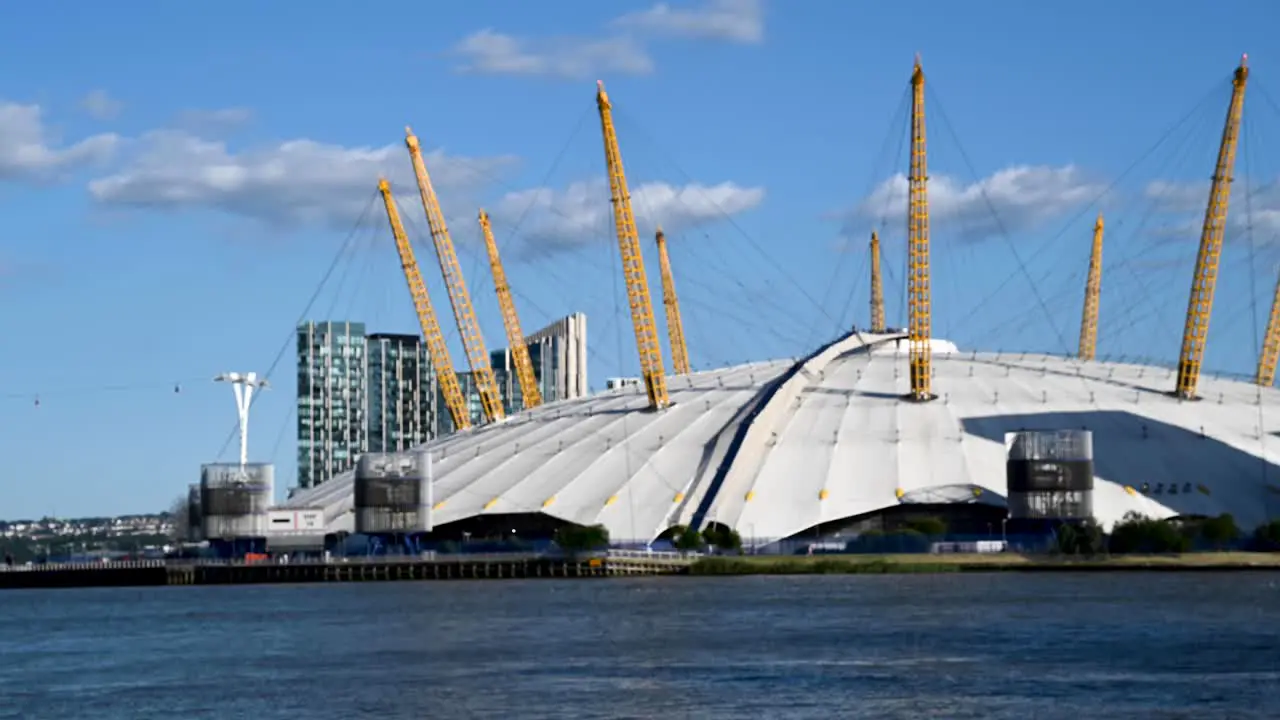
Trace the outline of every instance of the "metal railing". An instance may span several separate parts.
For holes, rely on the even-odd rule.
[[[652,560],[659,561],[691,561],[703,555],[698,552],[675,551],[636,550],[629,549],[608,549],[607,558]]]
[[[261,565],[317,566],[386,565],[411,564],[425,562],[456,564],[499,562],[519,562],[538,559],[562,557],[559,553],[506,552],[443,554],[431,550],[417,555],[330,556],[326,558],[306,557],[283,557],[253,560],[238,558],[177,558],[121,561],[49,562],[37,564],[0,565],[0,572],[49,572],[123,570]],[[690,562],[703,555],[697,552],[654,550],[611,549],[601,552],[588,554],[583,557],[625,560],[648,560],[660,562]]]

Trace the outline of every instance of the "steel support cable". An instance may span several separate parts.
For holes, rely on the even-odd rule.
[[[581,132],[588,118],[595,115],[594,105],[581,113],[569,136],[555,155],[550,166],[536,187],[541,188],[549,187],[553,174],[557,171],[573,143]],[[515,238],[538,201],[536,193],[523,208],[512,225],[506,226],[506,231],[502,237],[495,235],[495,242],[501,254],[505,246],[509,246],[511,240]],[[473,294],[491,288],[493,279],[480,272],[482,261],[487,262],[487,257],[478,252],[473,254],[469,277],[482,277],[480,283],[474,286]],[[505,183],[499,182],[509,193],[514,189]],[[492,225],[493,218],[489,217]]]
[[[708,299],[701,299],[695,294],[690,299],[719,314],[737,319],[743,327],[761,330],[786,344],[805,342],[804,338],[786,335],[777,329],[781,326],[786,327],[794,315],[777,301],[770,292],[762,293],[747,286],[727,265],[722,264],[716,276],[727,280],[742,292],[742,303],[728,303],[733,310],[715,308],[714,303],[728,301],[724,289],[717,288],[695,276],[682,276],[681,283],[696,289],[705,289]],[[683,242],[683,252],[694,256],[700,265],[709,266],[713,264],[707,260],[695,243]],[[736,309],[745,305],[763,311],[750,320],[743,320],[735,313]],[[771,319],[763,315],[765,310],[777,312],[777,319]],[[708,234],[703,233],[704,239],[710,239]],[[716,253],[711,253],[711,257],[716,257]]]
[[[706,255],[699,254],[698,259],[700,266],[713,269],[719,277],[728,278],[738,286],[744,293],[744,299],[749,305],[757,302],[758,298],[754,297],[752,292],[737,276],[718,254],[713,252],[709,261]],[[690,286],[701,287],[709,290],[710,294],[718,299],[724,299],[723,292],[712,289],[708,284],[700,282],[694,274],[680,275],[679,285],[686,287]],[[642,197],[637,200],[643,204],[642,210],[657,221],[653,208]],[[687,242],[680,242],[682,246],[686,248],[686,252],[692,252],[693,245]],[[712,242],[709,233],[700,231],[704,241]],[[793,313],[780,308],[783,316],[790,319]],[[775,306],[770,297],[766,305]],[[766,328],[770,327],[772,323],[763,323]],[[687,298],[682,296],[681,301],[683,305]],[[681,239],[685,238],[687,234],[681,233]],[[680,199],[676,197],[676,203],[682,203]],[[706,348],[700,348],[700,353]]]
[[[1208,113],[1198,113],[1194,111],[1185,116],[1141,158],[1127,169],[1109,188],[1096,198],[1082,211],[1070,220],[1063,230],[1042,246],[1033,256],[1033,260],[1042,254],[1066,233],[1069,228],[1103,196],[1109,193],[1127,174],[1131,172],[1158,147],[1168,142],[1176,130],[1180,129],[1195,117],[1207,119]],[[1158,198],[1149,198],[1145,204],[1146,210],[1133,232],[1128,232],[1128,222],[1110,223],[1108,245],[1122,245],[1116,240],[1141,235],[1159,203]],[[1129,271],[1128,264],[1133,255],[1121,256],[1118,262],[1116,252],[1109,252],[1106,263],[1110,270],[1104,272],[1104,277],[1113,276],[1121,267]],[[996,290],[981,301],[969,317],[974,315],[999,294],[1011,280],[1011,275]],[[1165,169],[1174,164],[1175,156],[1182,157],[1187,151],[1190,145],[1183,143],[1178,145],[1179,151],[1171,155],[1161,167]],[[1046,282],[1056,274],[1056,264],[1044,273],[1035,283],[1040,284]],[[1131,313],[1136,307],[1136,303],[1119,303],[1121,315]],[[1104,322],[1111,324],[1116,316],[1110,312],[1104,316]],[[1143,285],[1144,294],[1139,300],[1151,301],[1150,294]],[[1209,102],[1208,97],[1196,106],[1197,110]],[[1148,251],[1161,246],[1154,243],[1148,247]],[[1078,286],[1071,291],[1078,291]],[[966,324],[970,321],[967,317]]]
[[[955,225],[951,232],[945,233],[941,242],[935,237],[931,242],[931,254],[942,254],[946,259],[949,274],[944,277],[949,283],[949,290],[960,298],[960,286],[956,279],[962,276],[956,265],[955,256],[960,248],[973,250],[982,246],[985,238],[980,223],[969,218],[963,213],[957,213],[948,220]],[[949,310],[958,304],[947,302],[946,296],[942,291],[944,279],[941,274],[935,273],[930,277],[934,293],[933,309],[943,308]],[[946,312],[940,317],[935,315],[933,319],[934,327],[956,328],[955,312]],[[955,331],[959,333],[981,326],[966,318],[966,322]],[[959,341],[961,337],[954,337],[945,330],[937,336]],[[994,326],[1002,331],[1007,332],[1007,328],[1003,322]],[[1025,306],[1019,305],[1017,308],[1020,313],[1028,312]],[[986,270],[990,267],[979,263],[980,270]],[[932,267],[937,268],[941,264],[933,262]],[[975,342],[974,347],[980,346]]]
[[[687,349],[691,344],[702,361],[701,367],[690,358],[690,368],[709,368],[715,365],[727,365],[732,363],[711,360],[712,333],[708,331],[702,313],[698,312],[698,301],[689,293],[689,288],[701,286],[695,275],[679,275],[680,288],[684,288],[680,295],[680,312],[685,334],[686,352],[695,355]],[[668,253],[671,254],[670,245],[678,245],[688,248],[689,242],[686,235],[681,234],[675,242],[668,238]],[[734,354],[737,354],[737,344],[731,334],[725,338],[729,344],[734,346]],[[711,311],[710,316],[724,315],[729,316],[727,312]],[[675,262],[675,267],[682,267],[679,263]],[[695,263],[685,267],[697,267]],[[681,254],[690,255],[686,250]]]
[[[187,377],[164,381],[150,381],[134,383],[115,383],[77,387],[54,387],[48,390],[18,391],[7,391],[0,393],[0,399],[11,400],[39,401],[47,398],[73,395],[80,396],[116,392],[135,392],[141,390],[167,390],[176,394],[180,394],[182,386],[195,383],[208,382],[213,373],[195,377]]]
[[[1148,326],[1153,319],[1158,320],[1161,314],[1169,308],[1156,306],[1141,314],[1126,316],[1127,322],[1116,329],[1116,334],[1123,335],[1134,328]],[[1247,308],[1239,310],[1240,314],[1228,315],[1226,319],[1220,321],[1215,327],[1227,328],[1233,327],[1234,323],[1245,317],[1244,312]],[[1148,344],[1141,347],[1153,347]]]
[[[853,318],[852,308],[855,296],[865,278],[870,286],[868,275],[870,267],[870,253],[865,251],[859,254],[859,259],[856,266],[853,282],[849,283],[849,289],[842,307],[837,317],[842,321],[837,332],[843,332],[845,328],[855,327],[857,323]],[[868,320],[868,329],[870,326],[870,320]]]
[[[776,258],[772,258],[754,238],[746,232],[734,218],[708,196],[702,194],[703,199],[718,212],[720,219],[724,221],[746,240],[751,248],[764,260],[771,270],[780,275],[797,289],[803,297],[831,322],[835,322],[822,306],[794,276],[782,270]],[[656,149],[656,144],[654,150],[669,162],[686,184],[692,185],[696,184],[691,176],[670,156]],[[642,130],[633,128],[633,131],[642,136],[649,137]],[[620,114],[615,107],[615,118]],[[623,118],[630,117],[624,114]]]
[[[1223,84],[1220,82],[1176,122],[1165,130],[1154,144],[1147,148],[1143,153],[1079,211],[1065,222],[1061,230],[1030,256],[1029,261],[1035,261],[1044,249],[1073,229],[1075,224],[1097,206],[1100,200],[1110,194],[1140,165],[1153,154],[1178,130],[1191,118],[1203,110],[1206,105],[1220,94]],[[982,300],[966,318],[966,322],[977,314],[1013,280],[1011,276],[1005,278],[996,288]],[[928,90],[936,96],[936,91]]]
[[[684,253],[695,255],[695,259],[704,267],[719,263],[718,276],[725,279],[742,291],[744,300],[751,306],[776,311],[783,322],[794,320],[794,313],[776,300],[771,293],[761,293],[748,287],[715,253],[711,253],[712,261],[708,261],[701,248],[695,243],[683,242]],[[691,277],[688,281],[682,278],[681,283],[689,282],[705,289],[718,300],[725,300],[724,293],[709,284]],[[776,323],[770,322],[764,318],[757,318],[762,329],[776,335]],[[702,231],[703,238],[709,241],[710,235]]]
[[[994,205],[984,189],[979,184],[980,194],[997,227],[999,235],[1004,239],[1027,282],[1035,298],[1045,315],[1051,329],[1057,337],[1065,352],[1071,352],[1063,334],[1056,324],[1049,309],[1029,272],[1023,259],[1009,235]],[[943,105],[937,98],[936,90],[934,89],[932,101],[934,112],[946,127],[951,138],[962,160],[975,180],[979,180],[976,169],[960,141],[946,113]]]
[[[346,270],[340,278],[326,316],[330,319],[341,317],[348,319],[353,318],[356,304],[365,285],[364,281],[371,272],[375,255],[369,247],[362,247],[361,239],[357,239],[352,245]],[[346,305],[341,315],[335,315],[343,290],[347,288],[347,280],[353,281],[346,296]]]
[[[871,168],[871,172],[862,194],[855,202],[861,203],[869,199],[878,187],[887,180],[882,180],[885,168],[895,168],[901,157],[906,138],[909,134],[909,112],[911,97],[910,86],[904,86],[886,132]],[[843,270],[845,257],[855,248],[862,249],[869,238],[866,233],[857,238],[846,235],[844,251],[832,269],[831,276],[823,295],[823,305],[833,292]],[[848,316],[857,287],[852,283],[840,313],[836,318],[837,325],[834,329],[838,335],[854,324]],[[891,191],[886,195],[880,215],[868,219],[872,229],[879,229],[883,236],[884,224],[894,195]],[[806,348],[811,347],[815,340],[811,331],[806,340]],[[895,153],[889,154],[896,133],[898,139]],[[887,181],[891,182],[898,174],[891,171]],[[908,132],[902,132],[903,126],[908,126]],[[856,204],[852,212],[859,211]],[[882,237],[880,242],[885,243],[886,238]]]
[[[1145,325],[1146,337],[1141,340],[1140,347],[1154,347],[1158,345],[1158,337],[1180,337],[1184,318],[1176,320],[1161,312],[1161,304],[1156,302],[1150,288],[1136,272],[1135,263],[1129,262],[1123,266],[1139,290],[1139,303],[1145,302],[1152,308],[1155,320]],[[1145,257],[1147,253],[1156,248],[1162,248],[1167,244],[1161,240],[1160,233],[1150,233],[1145,248],[1137,253],[1138,258]],[[1192,160],[1192,141],[1200,137],[1200,132],[1191,132],[1188,136],[1183,152],[1176,164],[1180,166]],[[1159,198],[1153,198],[1153,205],[1148,215],[1143,217],[1138,229],[1132,236],[1136,237],[1147,233],[1142,233],[1155,211],[1154,204],[1159,202]],[[1211,135],[1220,134],[1221,128],[1211,128],[1219,122],[1210,120],[1210,113],[1204,113],[1205,131],[1209,131]],[[1210,142],[1202,144],[1196,143],[1196,148],[1211,147],[1214,143]],[[1133,303],[1131,307],[1136,310],[1138,303]],[[1170,175],[1182,175],[1176,172]],[[1200,158],[1193,158],[1197,163]],[[1128,257],[1134,257],[1132,252]]]
[[[1135,274],[1139,262],[1151,251],[1168,247],[1167,243],[1156,240],[1150,240],[1145,250],[1135,256],[1129,256],[1112,268],[1112,272],[1122,267],[1134,277],[1147,295],[1151,295],[1149,290]],[[1140,325],[1149,325],[1148,320],[1154,318],[1158,321],[1169,321],[1161,314],[1170,308],[1163,307],[1152,301],[1151,311],[1142,315],[1137,319],[1127,324],[1123,329],[1124,331]],[[1252,198],[1269,189],[1271,184],[1262,188],[1245,191],[1245,201],[1246,207],[1251,207]],[[1196,252],[1192,251],[1188,254],[1180,255],[1177,264],[1181,265],[1195,260]],[[1135,308],[1135,304],[1126,302],[1125,306],[1131,313]],[[1233,235],[1228,235],[1227,242],[1232,242],[1237,238]],[[1145,348],[1151,346],[1150,342],[1142,344]]]
[[[380,196],[374,190],[370,195],[362,212],[340,245],[333,259],[320,280],[295,323],[266,372],[262,377],[269,381],[280,362],[288,351],[290,345],[296,341],[297,325],[303,323],[347,251],[359,229],[365,226],[371,209]],[[216,457],[222,458],[239,433],[238,419],[228,434]],[[250,408],[261,397],[261,393],[254,393],[250,401]]]
[[[617,280],[624,270],[621,249],[609,243],[609,253],[613,267],[609,273],[612,279],[614,310],[614,320],[620,330],[615,333],[616,347],[619,371],[622,372],[622,364],[625,354],[623,344],[623,332],[621,328],[624,316],[619,298],[624,293]],[[632,468],[629,441],[630,437],[627,425],[630,413],[624,411],[620,421],[623,438],[621,442],[623,455],[625,479],[624,479],[632,538],[637,534],[633,496]],[[641,375],[645,373],[645,367],[638,367]],[[632,319],[629,312],[625,317],[628,322]],[[607,438],[607,442],[612,442]]]
[[[534,196],[526,206],[513,224],[503,223],[500,218],[490,217],[491,225],[504,231],[495,235],[495,242],[499,247],[500,252],[509,239],[515,237],[538,201]],[[539,187],[546,187],[582,128],[587,118],[595,113],[584,110],[580,116],[570,136],[560,148]],[[540,272],[551,276],[553,280],[563,287],[573,287],[549,265],[540,267]],[[478,170],[477,174],[490,180],[509,192],[517,191],[514,187],[495,175]],[[472,256],[471,277],[476,278],[481,258],[478,253]],[[566,219],[570,219],[568,215],[553,206],[548,206],[547,211],[553,215]],[[527,295],[512,287],[512,292],[522,298],[522,303],[532,302]],[[484,274],[480,273],[481,283],[473,286],[473,294],[485,287]],[[543,312],[544,317],[549,321],[554,319],[551,315]],[[421,230],[414,226],[415,234],[421,237]]]
[[[536,302],[529,296],[512,287],[511,292],[520,299],[522,306],[531,307],[549,320],[553,317],[544,310],[537,306]],[[601,353],[595,346],[588,343],[586,349],[589,359],[593,359],[601,361],[606,361],[609,359]]]
[[[1254,128],[1248,117],[1241,117],[1241,133],[1244,146],[1245,192],[1245,228],[1249,249],[1249,269],[1250,321],[1255,358],[1260,356],[1262,349],[1259,333],[1259,326],[1256,273],[1256,240],[1253,221],[1252,196],[1252,166],[1251,159],[1254,143],[1250,142]],[[1255,390],[1257,394],[1257,413],[1261,486],[1265,489],[1269,462],[1266,457],[1265,411],[1262,401],[1263,388],[1259,386]],[[1263,490],[1265,508],[1265,490]]]

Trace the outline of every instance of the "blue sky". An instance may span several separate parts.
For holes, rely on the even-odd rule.
[[[292,329],[349,233],[355,240],[307,316],[363,320],[380,331],[416,332],[416,323],[374,190],[379,172],[394,182],[415,236],[426,238],[401,138],[407,123],[421,136],[490,347],[506,344],[474,223],[481,204],[492,214],[526,331],[576,310],[589,314],[591,385],[637,367],[616,258],[594,102],[594,80],[608,84],[646,248],[656,221],[667,228],[695,367],[800,354],[852,322],[867,323],[866,235],[882,229],[890,323],[902,322],[903,203],[892,176],[906,170],[904,101],[913,53],[922,53],[929,86],[936,331],[968,349],[1074,351],[1091,228],[1099,208],[1109,218],[1099,355],[1175,358],[1205,194],[1234,66],[1242,51],[1253,51],[1244,146],[1207,361],[1216,370],[1251,372],[1275,277],[1280,204],[1266,141],[1280,128],[1273,31],[1280,14],[1275,2],[1163,3],[1072,2],[891,3],[715,1],[381,3],[365,13],[339,2],[195,5],[138,0],[127,5],[62,2],[14,5],[0,26],[0,84],[0,294],[1,378],[0,518],[161,510],[218,454],[235,420],[231,391],[210,381],[218,371],[267,371],[283,346],[272,389],[255,405],[250,445],[254,458],[275,461],[281,487],[294,479]],[[428,243],[418,253],[443,318],[445,297]]]

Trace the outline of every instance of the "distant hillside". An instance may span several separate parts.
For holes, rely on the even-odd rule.
[[[170,543],[175,535],[175,527],[170,513],[134,514],[113,517],[95,517],[68,519],[47,517],[34,520],[20,520],[0,521],[0,554],[12,556],[15,562],[24,562],[41,557],[64,557],[98,550],[121,551],[134,551]]]

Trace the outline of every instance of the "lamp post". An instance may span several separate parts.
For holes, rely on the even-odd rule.
[[[266,389],[270,386],[265,378],[259,378],[256,372],[240,373],[233,372],[220,374],[214,378],[214,382],[226,382],[231,384],[235,395],[238,414],[238,419],[240,446],[240,465],[242,470],[248,461],[247,443],[249,411],[255,389]]]

